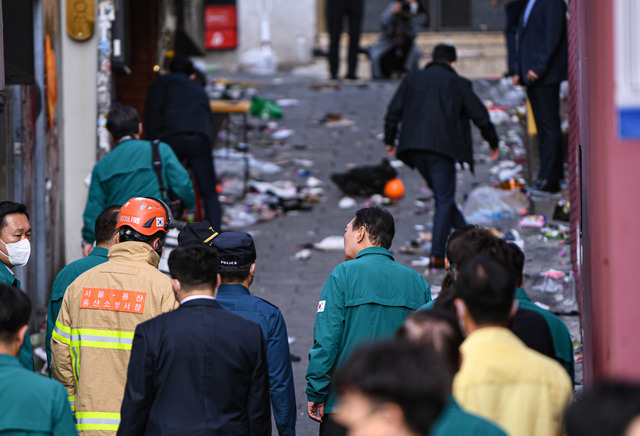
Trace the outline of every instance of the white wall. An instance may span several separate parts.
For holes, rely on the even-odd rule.
[[[83,182],[90,172],[96,160],[96,119],[97,115],[96,92],[97,58],[97,37],[96,33],[88,40],[80,42],[71,39],[66,32],[66,2],[60,2],[60,8],[62,39],[62,53],[59,59],[60,89],[59,101],[61,105],[61,151],[64,215],[65,258],[67,263],[82,257],[81,242],[82,216],[86,202],[88,189]]]
[[[272,49],[280,65],[299,65],[298,44],[298,36],[302,36],[306,44],[306,54],[309,58],[316,32],[317,15],[316,6],[316,0],[265,0],[272,2],[271,25],[271,31]],[[208,51],[204,59],[206,63],[217,66],[222,69],[233,70],[239,68],[241,55],[251,49],[259,49],[261,45],[260,25],[261,21],[260,13],[264,0],[238,0],[238,48],[234,50],[220,51]]]

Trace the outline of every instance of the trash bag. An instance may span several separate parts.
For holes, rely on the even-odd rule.
[[[518,223],[519,211],[528,206],[528,200],[526,195],[518,191],[508,191],[487,187],[480,187],[475,189],[470,193],[468,198],[463,207],[463,212],[468,222],[486,227],[507,228],[514,228]]]
[[[331,173],[331,179],[346,195],[361,196],[369,196],[378,193],[382,193],[385,185],[390,180],[397,177],[397,172],[390,164],[388,159],[384,158],[379,165],[367,166],[361,166],[351,169],[345,173]]]

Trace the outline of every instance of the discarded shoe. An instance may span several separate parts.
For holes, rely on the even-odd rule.
[[[432,268],[441,269],[445,267],[445,258],[440,256],[436,256],[432,255],[431,257],[430,255],[430,261],[429,266]]]

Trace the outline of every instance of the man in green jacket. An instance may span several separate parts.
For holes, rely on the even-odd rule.
[[[0,434],[42,436],[46,435],[59,436],[71,436],[77,433],[65,389],[58,383],[24,369],[16,359],[26,335],[28,322],[31,311],[30,299],[18,289],[6,284],[0,284],[0,402],[2,409],[0,416]]]
[[[21,286],[20,282],[15,276],[13,271],[16,266],[24,266],[29,261],[30,253],[31,228],[26,205],[9,201],[1,201],[0,206],[0,283],[4,283],[17,288]],[[24,367],[32,371],[34,370],[34,362],[33,351],[30,340],[29,332],[27,329],[23,346],[19,350],[18,360]]]
[[[120,205],[112,205],[103,210],[97,218],[95,225],[95,231],[96,245],[87,257],[81,258],[71,263],[61,270],[57,276],[53,284],[48,306],[47,321],[47,327],[45,341],[48,362],[51,363],[51,338],[66,289],[75,279],[85,272],[94,267],[107,261],[109,248],[119,242],[118,232],[116,228]],[[51,370],[49,367],[49,374],[51,377]]]
[[[393,336],[407,315],[431,299],[430,286],[420,274],[394,261],[389,251],[395,231],[393,218],[389,212],[378,207],[357,210],[355,217],[346,225],[344,237],[345,262],[337,266],[330,275],[323,288],[318,306],[314,329],[314,345],[309,354],[309,363],[306,377],[307,381],[308,413],[311,419],[321,422],[320,435],[324,434],[331,425],[329,416],[336,408],[336,397],[331,386],[332,377],[336,369],[349,358],[354,349],[363,343],[386,339]]]
[[[512,243],[508,243],[512,257],[512,267],[516,276],[520,278],[519,286],[515,289],[515,297],[518,301],[519,307],[535,311],[541,314],[547,323],[551,334],[555,356],[555,360],[563,366],[571,378],[573,384],[575,385],[575,378],[574,361],[573,344],[570,333],[566,325],[556,315],[532,302],[530,298],[525,291],[521,288],[523,280],[523,271],[525,259],[525,255],[519,247]]]
[[[114,204],[123,204],[132,197],[150,197],[162,199],[158,178],[152,164],[152,144],[148,141],[140,140],[142,126],[138,113],[132,107],[118,106],[110,110],[107,119],[107,128],[114,140],[116,145],[114,149],[96,164],[92,172],[87,202],[83,216],[84,226],[82,230],[83,244],[83,253],[86,257],[91,252],[95,238],[94,227],[98,214],[108,206]],[[195,196],[192,184],[187,171],[182,165],[169,145],[161,142],[158,147],[162,166],[161,173],[166,190],[173,190],[180,199],[187,210],[195,206]]]

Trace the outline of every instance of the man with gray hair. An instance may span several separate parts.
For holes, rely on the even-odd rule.
[[[344,237],[345,262],[335,268],[325,283],[319,300],[314,330],[314,345],[309,354],[309,363],[306,377],[307,381],[308,413],[311,419],[320,422],[320,434],[326,434],[333,424],[328,416],[335,411],[337,398],[332,387],[332,379],[335,370],[348,360],[355,348],[364,343],[392,337],[407,315],[431,299],[430,286],[419,273],[396,262],[389,251],[395,232],[394,219],[387,210],[377,207],[357,210],[355,217],[346,225]]]

